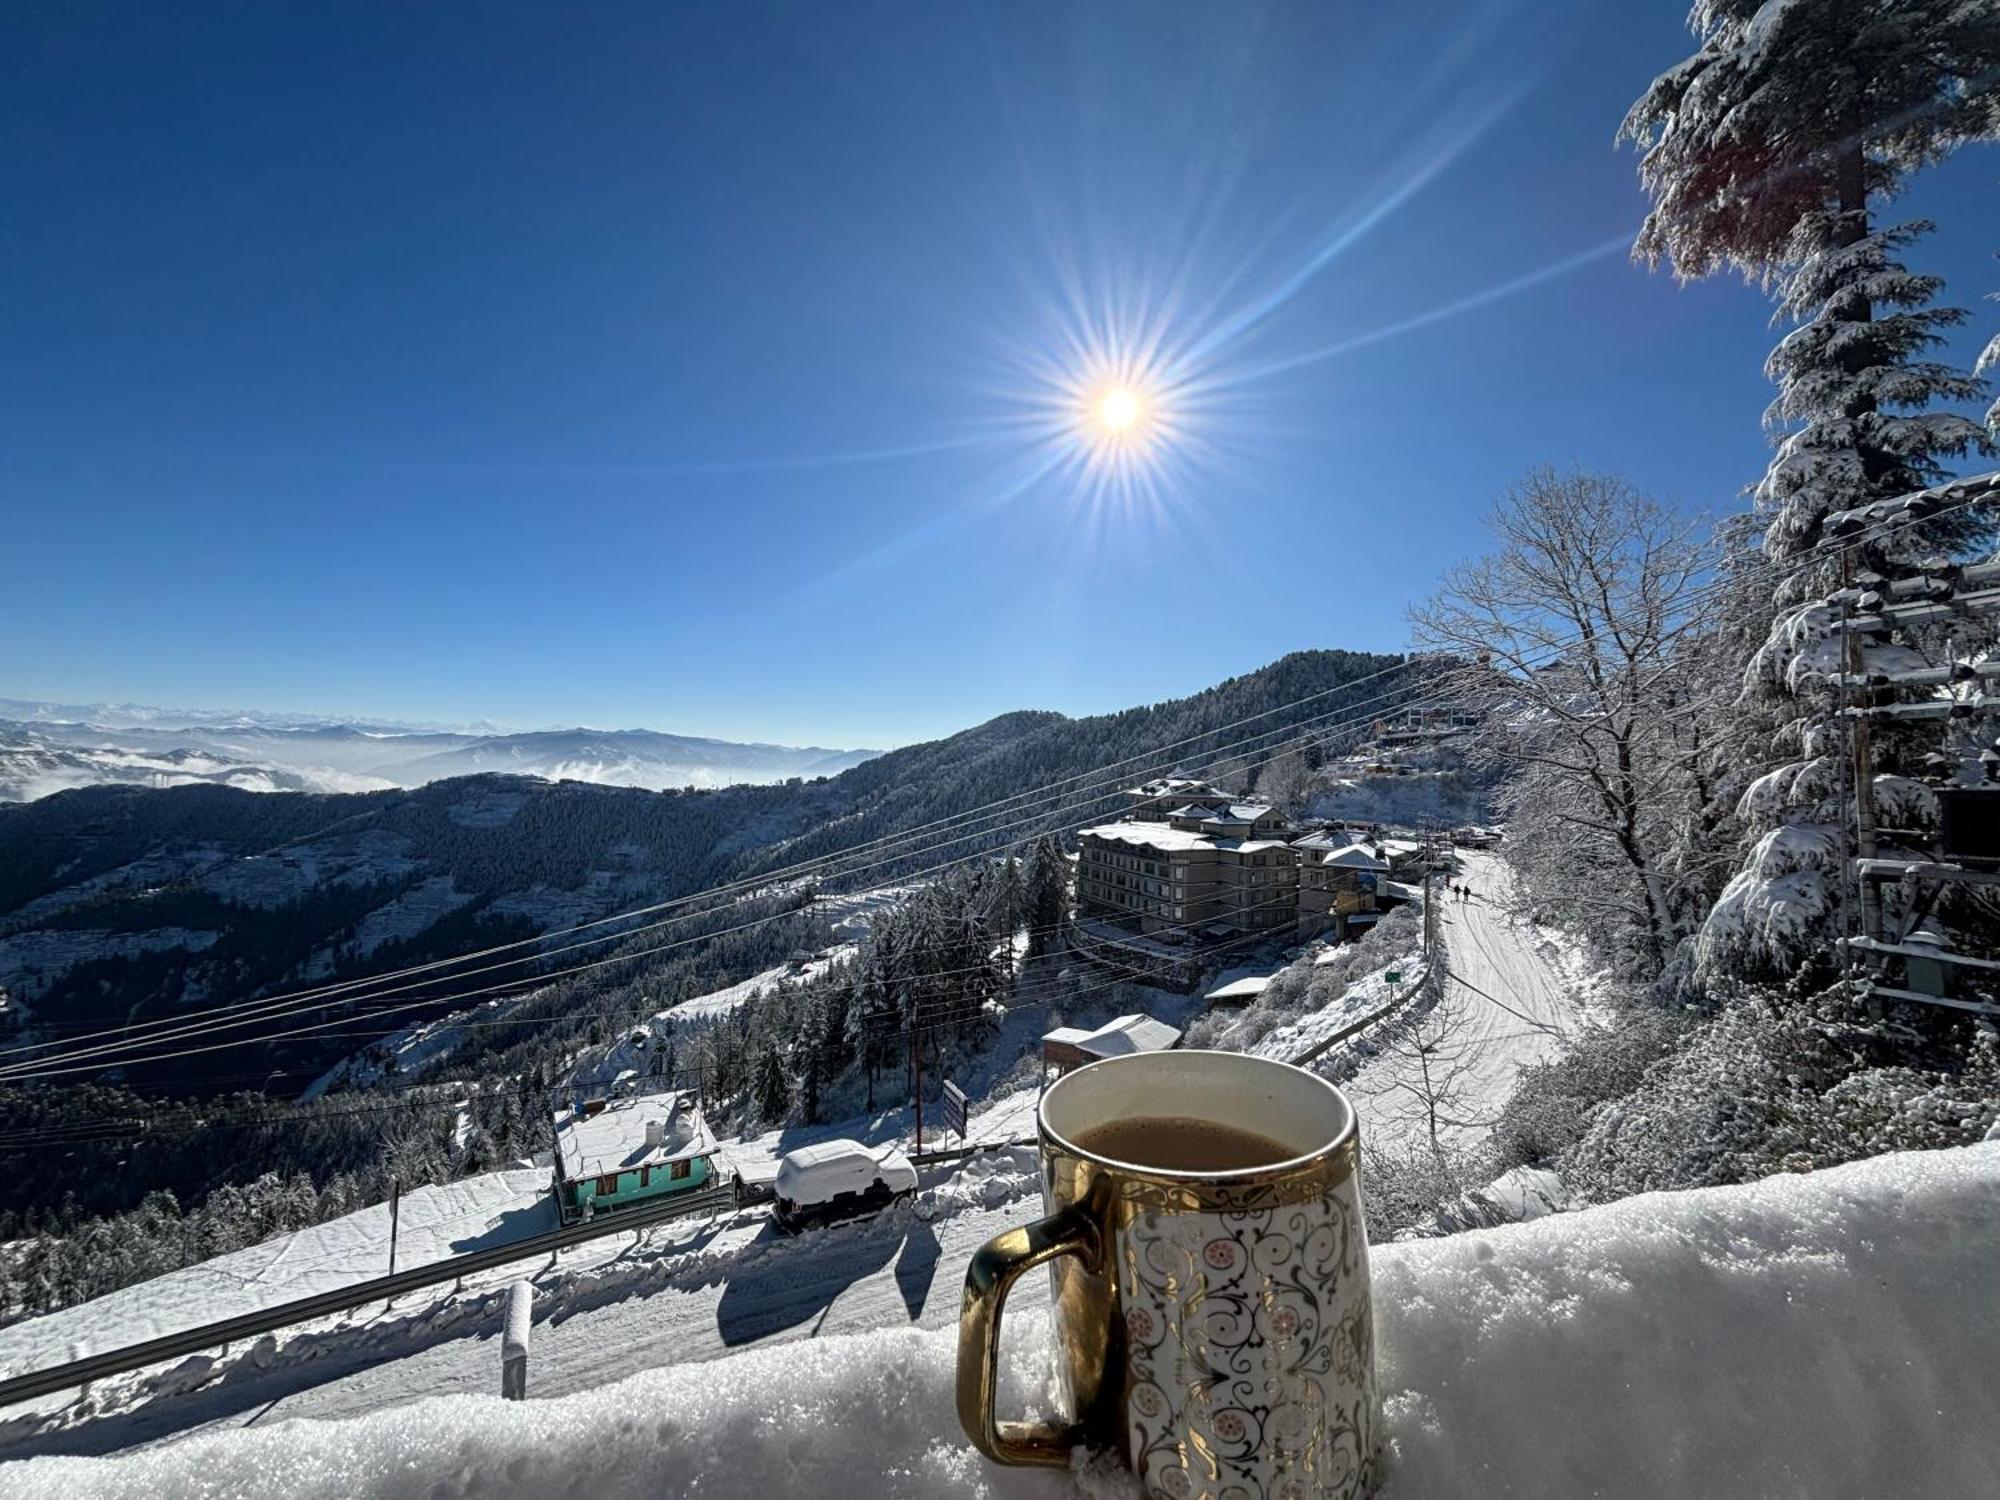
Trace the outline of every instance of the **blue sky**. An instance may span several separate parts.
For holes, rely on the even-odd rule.
[[[1479,515],[1494,495],[1540,461],[1610,468],[1691,507],[1726,510],[1762,468],[1768,304],[1733,281],[1681,288],[1617,249],[1643,213],[1632,157],[1612,140],[1629,99],[1687,49],[1682,2],[1102,4],[11,7],[0,33],[0,695],[302,710],[536,727],[577,722],[794,742],[887,745],[947,732],[1017,707],[1093,712],[1185,693],[1303,647],[1399,648],[1406,604],[1480,543]],[[1153,334],[1198,381],[1144,474],[1079,473],[1061,389],[1084,347],[1124,346]],[[1974,314],[1962,358],[2000,325],[2000,160],[1982,150],[1928,175],[1906,203],[1942,224],[1917,255]]]

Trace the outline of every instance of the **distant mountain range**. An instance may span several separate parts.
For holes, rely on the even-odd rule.
[[[413,788],[454,776],[494,772],[658,790],[766,783],[837,775],[879,752],[739,743],[641,730],[565,729],[507,734],[489,727],[443,728],[243,712],[182,711],[131,705],[67,705],[0,699],[0,802],[26,802],[60,791],[111,784],[158,788],[206,783],[251,791],[349,792]]]
[[[429,785],[329,794],[249,795],[228,785],[103,785],[0,808],[0,986],[25,1024],[83,1029],[168,1020],[270,993],[367,975],[544,934],[558,942],[580,923],[854,850],[827,889],[860,891],[1116,810],[1126,781],[1182,764],[1244,783],[1294,724],[1322,736],[1344,703],[1377,704],[1403,659],[1324,650],[1297,654],[1183,699],[1078,720],[1045,711],[1012,712],[942,740],[898,748],[823,779],[811,779],[841,753],[730,745],[663,735],[580,732],[493,736],[319,727],[209,726],[149,729],[143,745],[181,780],[226,782],[230,766],[271,768],[282,745],[295,759],[347,777],[402,775]],[[327,1030],[232,1052],[165,1061],[137,1079],[194,1091],[275,1068],[300,1087],[378,1028],[424,1018],[398,1009],[384,1022],[365,1004]],[[507,774],[454,775],[486,766],[636,776],[639,763],[758,775],[768,784],[663,791]],[[93,730],[48,721],[10,726],[58,755],[90,749]],[[944,820],[997,804],[1005,810],[948,830]],[[1249,734],[1255,754],[1216,760]],[[1398,682],[1416,691],[1425,670],[1414,665]],[[128,783],[147,775],[129,766],[107,772]],[[130,727],[97,739],[138,744]],[[133,750],[97,749],[106,763]]]

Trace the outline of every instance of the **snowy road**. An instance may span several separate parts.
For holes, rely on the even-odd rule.
[[[1483,1136],[1514,1089],[1520,1068],[1552,1056],[1561,1038],[1579,1023],[1581,1003],[1537,947],[1535,928],[1513,912],[1513,874],[1497,855],[1464,851],[1458,882],[1470,886],[1475,897],[1463,903],[1446,895],[1441,904],[1448,969],[1445,993],[1429,1021],[1413,1035],[1434,1046],[1428,1058],[1419,1059],[1413,1040],[1397,1042],[1363,1067],[1347,1085],[1361,1114],[1363,1142],[1378,1147],[1412,1146],[1428,1139],[1427,1093],[1439,1096],[1440,1139],[1468,1146]],[[1428,1062],[1432,1084],[1427,1092],[1422,1075]]]

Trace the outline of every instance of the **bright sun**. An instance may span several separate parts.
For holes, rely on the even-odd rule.
[[[1097,409],[1097,420],[1107,432],[1114,435],[1128,432],[1140,419],[1143,409],[1139,395],[1129,387],[1119,386],[1110,390],[1100,399]]]

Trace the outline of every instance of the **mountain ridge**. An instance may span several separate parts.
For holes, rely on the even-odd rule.
[[[0,802],[20,802],[87,785],[124,784],[159,788],[204,782],[255,792],[350,792],[414,787],[447,777],[493,771],[657,789],[767,782],[835,774],[877,754],[872,750],[738,742],[645,729],[600,730],[583,727],[490,735],[386,726],[364,722],[104,724],[52,717],[25,719],[0,716]],[[34,708],[17,700],[0,700],[0,707]]]
[[[117,1026],[448,957],[505,942],[562,934],[585,922],[813,861],[1081,777],[1070,789],[973,824],[973,838],[863,857],[848,882],[877,886],[944,859],[964,857],[1114,808],[1119,787],[1148,773],[1143,766],[1101,777],[1102,768],[1136,757],[1197,764],[1251,734],[1256,754],[1225,769],[1242,782],[1285,728],[1338,710],[1347,683],[1368,681],[1352,698],[1374,703],[1403,658],[1329,651],[1301,653],[1177,700],[1079,719],[1036,709],[1004,714],[943,739],[896,749],[828,777],[710,789],[658,790],[487,773],[369,792],[252,794],[221,785],[88,787],[0,807],[0,982],[32,1024]],[[170,1067],[175,1082],[257,1065],[312,1077],[351,1044],[333,1033]]]

